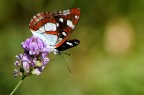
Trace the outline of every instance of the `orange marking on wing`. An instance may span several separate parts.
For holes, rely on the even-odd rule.
[[[72,8],[74,9],[70,9],[71,14],[74,15],[80,16],[80,9],[76,8]]]
[[[77,19],[73,19],[72,22],[75,26],[78,22],[78,20]]]
[[[57,35],[57,32],[55,31],[47,31],[44,33],[48,34]]]
[[[72,28],[68,27],[64,28],[63,31],[66,31],[64,32],[68,33],[72,31]]]
[[[39,13],[35,15],[34,15],[29,24],[30,29],[37,31],[35,30],[37,30],[42,26],[47,23],[56,23],[56,21],[52,14],[53,13],[44,12],[40,12],[42,13]]]
[[[78,19],[75,18],[75,16],[78,16],[79,18],[80,14],[80,9],[76,8],[74,9],[72,9],[70,10],[73,17],[72,22],[75,26],[78,22]]]

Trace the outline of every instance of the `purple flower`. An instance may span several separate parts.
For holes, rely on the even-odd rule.
[[[45,66],[49,61],[49,58],[47,56],[49,52],[49,50],[46,46],[44,42],[40,39],[37,37],[33,36],[30,38],[26,39],[26,41],[21,43],[22,46],[24,50],[24,53],[22,54],[17,55],[16,58],[17,59],[15,63],[15,64],[19,69],[20,70],[15,69],[14,76],[22,76],[35,75],[33,74],[37,75],[41,74],[41,73],[43,70]]]
[[[21,44],[25,51],[29,53],[29,55],[38,55],[40,53],[44,52],[48,52],[48,48],[47,50],[45,43],[40,39],[38,37],[32,36],[32,37],[28,39],[27,38],[25,42],[21,42],[23,43]]]

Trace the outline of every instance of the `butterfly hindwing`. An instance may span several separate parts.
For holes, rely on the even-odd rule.
[[[62,45],[57,48],[55,48],[59,51],[61,51],[69,49],[76,46],[80,43],[80,41],[76,39],[72,39],[74,40],[66,40]]]

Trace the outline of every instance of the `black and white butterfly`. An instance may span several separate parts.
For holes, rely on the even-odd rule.
[[[73,30],[77,24],[79,20],[80,14],[80,9],[78,8],[71,8],[73,9],[62,10],[64,11],[48,12],[41,12],[35,15],[34,15],[29,24],[29,27],[33,35],[38,37],[42,39],[47,45],[48,48],[50,48],[50,51],[56,53],[54,54],[59,54],[59,52],[76,46],[80,43],[80,41],[76,39],[70,40],[68,39]]]

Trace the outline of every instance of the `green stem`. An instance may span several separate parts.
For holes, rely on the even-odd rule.
[[[18,83],[11,93],[9,94],[12,95],[13,95],[20,85],[24,79],[26,77],[23,77]]]

